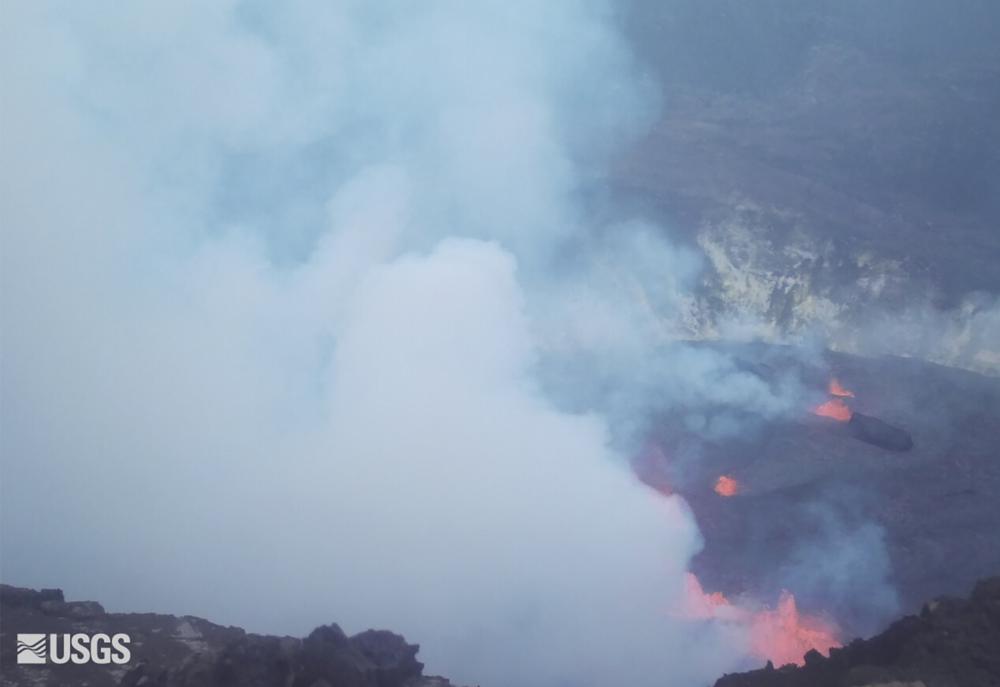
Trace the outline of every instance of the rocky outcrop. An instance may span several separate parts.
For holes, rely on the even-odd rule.
[[[926,687],[984,687],[1000,685],[1000,576],[978,582],[969,599],[942,598],[926,604],[919,615],[905,617],[891,625],[885,632],[867,640],[857,639],[841,649],[831,649],[829,659],[813,651],[807,654],[804,667],[788,666],[776,669],[769,663],[765,668],[747,673],[727,675],[717,681],[716,687],[835,687],[889,685],[922,685]]]
[[[410,644],[397,634],[382,630],[370,630],[349,637],[335,623],[317,628],[304,639],[250,634],[237,627],[223,627],[192,616],[106,613],[99,603],[87,601],[67,602],[59,589],[34,590],[0,585],[0,614],[4,619],[0,635],[0,684],[4,687],[29,684],[38,686],[87,685],[91,687],[226,687],[451,687],[448,679],[422,675],[423,664],[417,660],[418,645]],[[78,633],[129,634],[132,659],[125,665],[70,664],[18,665],[16,658],[16,636],[18,632],[51,634]]]
[[[775,339],[819,332],[839,351],[904,354],[992,374],[1000,373],[999,337],[1000,247],[998,189],[1000,158],[997,147],[981,145],[1000,136],[1000,41],[983,39],[970,49],[991,3],[957,3],[947,20],[966,27],[944,43],[930,3],[912,3],[923,7],[922,40],[909,35],[919,23],[908,10],[907,22],[886,21],[870,34],[857,29],[878,13],[871,3],[766,2],[773,12],[741,3],[684,1],[665,3],[635,3],[634,44],[650,68],[661,75],[664,98],[662,118],[619,162],[610,180],[621,202],[668,228],[671,240],[683,243],[705,256],[702,281],[684,316],[688,338],[724,338],[728,321],[754,322],[757,334]],[[905,42],[921,46],[903,58],[895,51]],[[928,45],[940,48],[929,60]],[[905,35],[888,35],[906,25]]]
[[[889,424],[875,417],[863,414],[859,412],[854,412],[848,424],[852,434],[858,439],[887,450],[900,452],[912,450],[913,444],[912,437],[907,431]]]

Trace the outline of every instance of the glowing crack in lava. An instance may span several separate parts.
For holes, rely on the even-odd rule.
[[[721,496],[728,497],[733,496],[739,492],[741,487],[738,481],[727,475],[722,475],[716,481],[714,487],[714,491]]]
[[[851,420],[852,412],[845,402],[839,398],[835,398],[829,400],[813,409],[813,413],[819,416],[830,418],[842,422],[846,422]]]
[[[811,410],[816,415],[833,419],[843,423],[851,420],[853,414],[850,408],[843,399],[855,397],[854,393],[842,386],[840,382],[835,378],[831,378],[828,385],[828,393],[834,397]]]
[[[691,573],[687,573],[683,614],[687,618],[704,620],[713,619],[740,626],[746,630],[749,636],[749,652],[761,660],[769,660],[779,666],[789,663],[804,664],[804,654],[813,649],[828,655],[831,648],[840,646],[837,636],[837,627],[817,616],[799,613],[794,595],[786,591],[781,594],[776,608],[757,608],[734,604],[720,592],[705,593],[697,577]]]
[[[830,395],[844,398],[852,398],[856,395],[851,391],[842,386],[838,379],[832,378],[829,383],[828,388],[828,392]]]

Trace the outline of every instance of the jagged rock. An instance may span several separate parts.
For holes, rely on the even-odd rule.
[[[0,613],[4,621],[0,631],[0,687],[30,684],[41,686],[86,684],[92,687],[343,687],[451,687],[446,678],[422,676],[423,664],[415,658],[420,647],[389,631],[371,629],[349,638],[336,623],[318,627],[304,639],[249,634],[239,628],[219,626],[196,617],[152,614],[128,614],[108,613],[96,602],[65,602],[61,590],[33,590],[0,585]],[[16,665],[16,632],[56,633],[77,632],[114,634],[121,632],[131,636],[132,659],[128,665]]]
[[[105,611],[101,604],[91,601],[72,602],[68,603],[58,600],[53,599],[40,602],[40,609],[45,613],[50,615],[67,616],[82,620],[99,617],[104,615]]]
[[[316,628],[303,642],[302,650],[298,658],[298,671],[292,683],[294,687],[307,687],[322,679],[326,679],[338,687],[378,687],[376,665],[354,646],[338,625],[332,624]]]
[[[807,666],[816,664],[824,658],[821,653],[814,649],[810,649],[804,656],[804,661]]]
[[[246,635],[223,649],[215,660],[211,672],[193,671],[199,673],[202,679],[210,676],[212,685],[274,685],[285,684],[293,674],[294,653],[277,638]]]
[[[415,659],[420,646],[407,644],[402,637],[387,631],[368,630],[351,638],[351,644],[359,650],[376,665],[376,676],[379,687],[388,687],[399,684],[409,678],[419,676],[423,668],[423,664]]]
[[[901,452],[910,450],[913,446],[913,440],[909,433],[902,429],[893,426],[877,418],[855,411],[847,424],[853,436],[868,443],[888,450]]]
[[[59,589],[46,589],[36,590],[3,585],[3,605],[8,608],[41,608],[46,603],[64,603],[63,591]]]

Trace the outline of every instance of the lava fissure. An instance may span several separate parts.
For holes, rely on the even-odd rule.
[[[706,593],[696,575],[688,573],[686,584],[685,614],[692,619],[712,619],[736,625],[746,630],[748,634],[750,653],[761,660],[770,661],[778,665],[792,664],[804,665],[804,655],[813,649],[827,656],[831,648],[840,647],[839,630],[835,624],[818,615],[804,613],[799,610],[794,594],[783,590],[775,607],[761,606],[749,600],[734,603],[720,592]]]

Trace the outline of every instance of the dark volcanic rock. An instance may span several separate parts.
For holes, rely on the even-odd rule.
[[[772,604],[784,589],[793,592],[804,612],[832,614],[846,636],[873,635],[901,613],[916,613],[925,599],[964,593],[979,579],[1000,571],[1000,501],[995,497],[1000,490],[1000,379],[910,359],[861,357],[827,353],[813,383],[817,396],[803,401],[800,413],[782,420],[756,423],[746,419],[741,433],[723,438],[700,438],[666,415],[650,439],[659,449],[649,482],[661,481],[688,500],[704,538],[704,547],[691,564],[706,590],[722,592],[731,598],[745,594]],[[813,415],[809,409],[828,398],[825,385],[833,375],[856,395],[845,400],[855,413],[906,429],[912,436],[913,447],[904,452],[859,440],[851,424]],[[757,344],[725,348],[767,381],[796,366],[795,349]],[[740,490],[733,498],[721,498],[712,488],[721,474],[737,480]],[[873,585],[882,585],[884,594],[877,597]],[[808,381],[812,368],[800,368]]]
[[[832,650],[829,659],[817,654],[808,656],[804,667],[786,666],[776,670],[771,666],[747,673],[727,675],[717,681],[716,687],[846,687],[860,685],[921,685],[925,687],[983,687],[1000,685],[1000,576],[978,582],[969,600],[943,598],[927,604],[919,616],[908,616],[894,623],[882,634],[867,640],[856,640],[841,649]]]
[[[902,429],[893,426],[877,418],[857,412],[854,412],[848,424],[849,428],[854,436],[860,440],[891,451],[909,451],[913,446],[913,440],[909,433]]]
[[[424,665],[415,659],[419,646],[407,644],[403,638],[388,631],[368,630],[357,635],[351,640],[354,647],[375,664],[377,681],[380,687],[390,687],[414,674],[420,674]]]
[[[300,671],[293,683],[293,687],[309,687],[323,679],[333,685],[343,685],[347,687],[375,687],[379,685],[376,675],[376,665],[358,649],[336,624],[316,628],[303,642],[300,654]]]
[[[423,664],[416,659],[419,647],[388,631],[371,629],[349,638],[335,623],[317,628],[304,639],[250,634],[236,627],[223,627],[195,617],[152,614],[109,614],[96,602],[65,602],[62,590],[34,590],[0,585],[0,614],[4,620],[0,632],[0,684],[4,687],[29,684],[42,686],[71,685],[143,687],[451,687],[445,678],[422,676]],[[128,665],[16,665],[16,636],[17,632],[52,633],[125,633],[130,636],[132,657]]]
[[[48,589],[36,590],[20,588],[4,585],[3,588],[2,602],[5,609],[41,609],[46,604],[64,604],[65,602],[62,590],[56,589]]]

